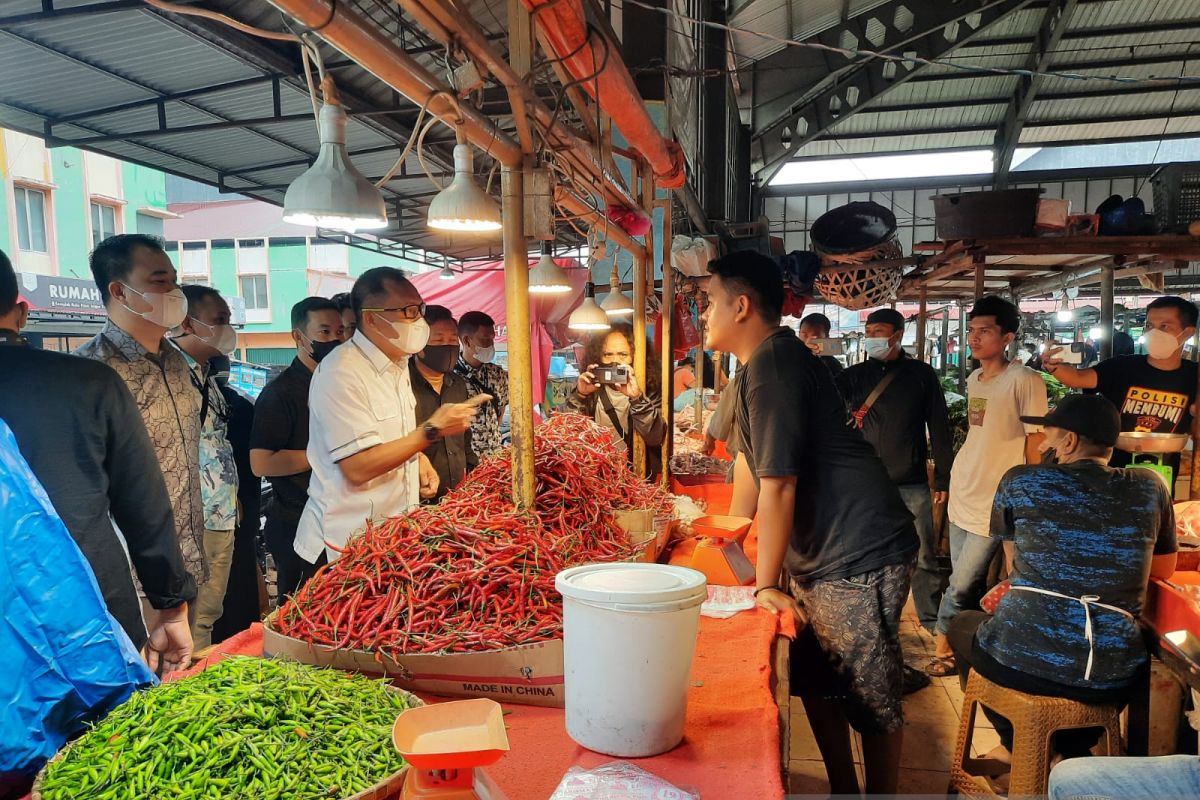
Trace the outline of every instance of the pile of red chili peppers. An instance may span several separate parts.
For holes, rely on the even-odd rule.
[[[557,415],[537,429],[534,448],[539,501],[533,515],[513,511],[510,450],[487,459],[437,506],[420,508],[401,516],[369,523],[364,533],[351,539],[336,561],[322,570],[282,607],[275,625],[281,634],[336,648],[376,651],[377,657],[407,654],[490,650],[552,639],[562,635],[562,605],[553,583],[557,572],[576,564],[619,561],[634,554],[625,532],[614,522],[613,509],[652,508],[665,514],[669,507],[669,495],[633,475],[613,434],[579,415]]]

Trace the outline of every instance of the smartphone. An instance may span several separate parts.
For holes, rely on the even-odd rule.
[[[630,370],[628,366],[624,365],[615,365],[613,366],[600,366],[596,368],[594,372],[597,384],[618,386],[627,384],[630,376]]]
[[[839,338],[820,338],[812,340],[812,344],[819,348],[819,355],[824,356],[835,356],[844,355],[845,353],[843,340]]]
[[[1083,363],[1085,347],[1084,343],[1075,342],[1068,344],[1063,344],[1061,352],[1057,354],[1057,357],[1062,363],[1070,365],[1079,365]]]

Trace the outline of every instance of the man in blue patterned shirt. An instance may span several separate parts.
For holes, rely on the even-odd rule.
[[[1150,577],[1169,577],[1174,571],[1177,550],[1171,492],[1160,476],[1148,470],[1111,468],[1107,465],[1122,425],[1116,408],[1104,396],[1068,396],[1047,417],[1022,417],[1022,422],[1046,427],[1043,464],[1013,467],[1001,480],[992,509],[991,535],[1002,541],[1010,568],[1011,586],[991,617],[979,611],[963,611],[952,621],[948,635],[964,682],[970,668],[995,683],[1030,694],[1061,697],[1090,704],[1124,705],[1147,657],[1137,622]],[[1067,730],[1055,735],[1055,749],[1063,757],[1086,756],[1099,737],[1095,730]],[[1002,742],[989,756],[1011,764],[1012,727],[1008,720],[985,709]]]
[[[173,341],[183,352],[189,364],[191,383],[201,400],[201,434],[199,448],[199,473],[205,524],[203,544],[210,571],[210,579],[198,588],[193,634],[196,649],[201,650],[211,644],[213,624],[221,617],[232,561],[238,515],[237,495],[238,485],[237,465],[228,433],[229,409],[209,366],[210,359],[229,355],[236,348],[237,336],[230,324],[230,310],[226,302],[216,290],[205,286],[190,285],[181,287],[188,301],[188,314],[177,330]]]

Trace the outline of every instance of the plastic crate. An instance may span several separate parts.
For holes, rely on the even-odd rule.
[[[1154,214],[1160,233],[1186,233],[1190,223],[1200,219],[1200,162],[1178,162],[1165,165],[1152,178],[1154,205]]]

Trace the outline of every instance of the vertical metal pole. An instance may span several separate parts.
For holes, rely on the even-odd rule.
[[[947,375],[950,371],[950,310],[947,305],[946,312],[942,318],[942,374]]]
[[[698,326],[699,341],[696,362],[697,385],[699,388],[694,405],[696,425],[699,426],[703,417],[704,362],[706,331],[702,314]],[[717,384],[714,380],[714,392]]]
[[[916,336],[917,342],[917,359],[921,361],[925,361],[926,351],[926,333],[927,323],[926,319],[927,307],[927,288],[921,285],[919,296],[919,308],[917,324],[917,332]]]
[[[672,203],[668,200],[661,204],[664,213],[661,269],[662,273],[662,301],[660,305],[662,312],[659,322],[662,345],[661,360],[662,377],[661,382],[661,413],[665,423],[667,432],[662,445],[662,470],[661,479],[665,487],[669,487],[670,476],[669,470],[672,454],[674,433],[673,404],[673,359],[674,353],[672,341],[673,325],[674,280],[670,257],[672,242]],[[702,387],[698,393],[703,394]]]
[[[634,371],[638,384],[644,391],[647,384],[647,353],[646,330],[646,273],[648,256],[637,254],[634,258],[634,315],[633,319]],[[643,477],[647,475],[646,464],[646,445],[640,434],[633,435],[633,467],[636,474]]]
[[[532,376],[532,362],[528,282],[528,254],[523,228],[523,176],[521,171],[505,167],[502,173],[502,209],[506,307],[508,340],[509,398],[511,413],[513,496],[519,510],[532,510],[536,500],[536,482],[534,464]]]
[[[958,368],[958,380],[960,391],[965,391],[967,373],[966,369],[967,359],[967,311],[965,303],[960,302],[958,306],[959,319]],[[947,308],[947,321],[949,318],[949,308]]]
[[[1194,457],[1192,461],[1190,480],[1189,493],[1188,500],[1200,499],[1200,464],[1197,464]],[[1194,415],[1191,433],[1193,441],[1193,453],[1200,453],[1200,414]],[[1198,371],[1198,391],[1200,391],[1200,371]]]
[[[1114,317],[1115,267],[1110,264],[1103,266],[1101,274],[1101,324],[1103,338],[1100,344],[1100,359],[1110,359],[1113,355]]]

